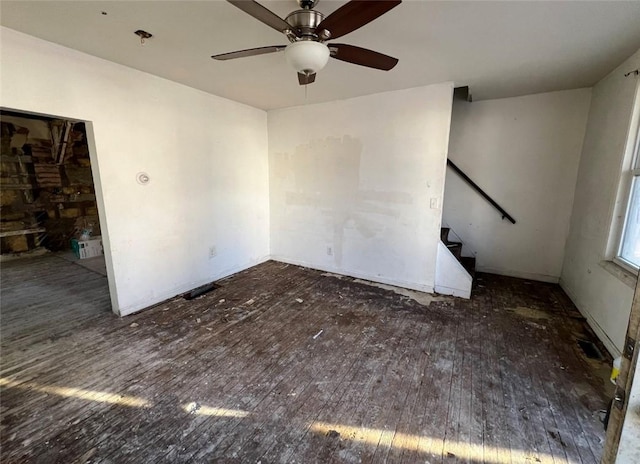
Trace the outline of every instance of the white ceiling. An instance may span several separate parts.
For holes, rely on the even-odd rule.
[[[0,3],[0,23],[4,26],[227,98],[265,109],[278,108],[333,100],[448,81],[470,86],[474,100],[496,98],[591,86],[640,47],[640,2],[538,2],[438,2],[407,0],[390,12],[338,41],[368,48],[399,58],[399,64],[388,73],[332,60],[307,89],[298,85],[295,72],[287,67],[282,52],[228,61],[213,61],[209,55],[247,48],[288,43],[284,36],[222,0],[194,1],[4,1]],[[263,0],[263,4],[282,17],[298,8],[294,0]],[[321,0],[316,9],[328,15],[346,1]],[[143,47],[133,31],[143,29],[155,35]]]

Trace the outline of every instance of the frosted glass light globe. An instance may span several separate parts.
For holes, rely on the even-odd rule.
[[[322,43],[305,40],[290,43],[285,50],[285,57],[290,66],[294,68],[298,73],[311,74],[318,72],[326,65],[330,55],[330,51],[326,45]]]

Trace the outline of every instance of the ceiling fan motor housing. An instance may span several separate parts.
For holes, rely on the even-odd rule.
[[[302,40],[318,40],[318,36],[316,33],[317,26],[321,23],[325,16],[319,11],[307,9],[302,10],[297,10],[289,14],[284,20],[290,25],[291,25],[293,30],[299,31],[298,37]]]

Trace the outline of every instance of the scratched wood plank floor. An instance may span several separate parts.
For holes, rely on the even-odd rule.
[[[2,264],[1,462],[72,463],[220,462],[239,463],[467,462],[472,463],[598,463],[604,434],[599,412],[606,407],[608,391],[602,374],[607,364],[587,358],[577,345],[576,339],[595,340],[565,294],[556,286],[481,273],[472,300],[421,296],[419,300],[362,282],[276,262],[267,262],[219,282],[221,287],[197,300],[174,299],[138,314],[121,319],[110,312],[106,278],[54,255]]]

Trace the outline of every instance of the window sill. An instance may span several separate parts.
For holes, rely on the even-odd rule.
[[[605,260],[600,262],[599,265],[612,275],[620,280],[632,289],[636,288],[638,278],[638,274],[630,271],[621,266],[614,262]]]

